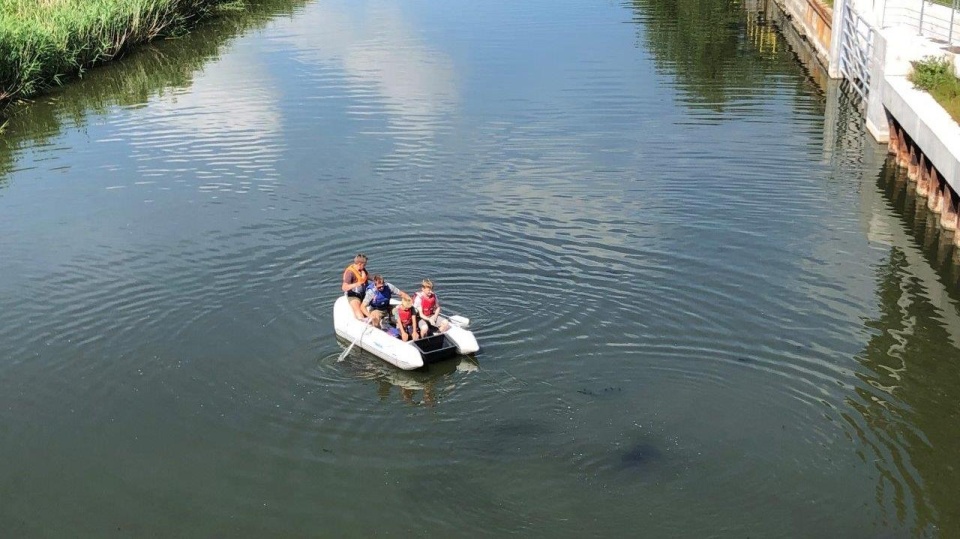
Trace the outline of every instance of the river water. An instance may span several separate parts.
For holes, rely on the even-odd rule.
[[[0,528],[10,537],[117,536],[243,537],[350,536],[948,537],[960,535],[956,490],[960,480],[960,317],[956,255],[885,154],[864,132],[855,105],[833,87],[819,88],[778,31],[737,2],[719,0],[354,2],[273,0],[187,36],[144,49],[14,113],[0,143]],[[331,320],[341,272],[358,250],[370,255],[370,269],[408,291],[430,276],[447,311],[470,317],[482,352],[409,374],[366,354],[352,353],[343,363]]]

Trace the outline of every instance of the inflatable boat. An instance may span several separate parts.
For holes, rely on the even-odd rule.
[[[412,370],[453,357],[459,354],[471,354],[479,351],[479,346],[472,332],[468,330],[469,319],[459,316],[440,316],[451,325],[447,331],[413,341],[404,341],[362,320],[356,319],[346,297],[341,295],[335,302],[333,311],[334,325],[336,334],[351,343],[345,354],[355,345],[401,369]],[[391,306],[396,306],[399,302],[394,298]]]

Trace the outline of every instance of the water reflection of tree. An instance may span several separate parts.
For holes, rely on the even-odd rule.
[[[862,455],[867,462],[875,462],[881,478],[877,488],[878,504],[894,508],[896,521],[905,522],[909,509],[914,510],[917,535],[935,534],[945,537],[960,536],[960,506],[955,497],[960,480],[960,464],[956,459],[960,445],[960,353],[955,343],[957,329],[950,326],[957,313],[944,313],[944,309],[956,310],[956,300],[938,307],[930,299],[932,292],[926,279],[917,276],[917,269],[902,248],[892,247],[887,262],[877,270],[878,318],[864,322],[874,333],[857,359],[866,369],[858,375],[865,383],[848,402],[861,416],[847,418],[870,453]],[[898,213],[915,206],[903,197],[899,201]]]
[[[791,74],[797,72],[787,50],[779,50],[777,61],[771,61],[770,54],[762,54],[746,35],[746,14],[742,0],[632,0],[632,6],[636,13],[636,21],[644,25],[643,35],[657,67],[663,71],[675,74],[678,86],[684,91],[681,97],[688,105],[706,107],[719,112],[734,98],[743,98],[746,90],[761,91],[770,84],[770,76],[790,69]]]
[[[48,142],[68,127],[82,127],[93,117],[106,114],[113,107],[138,106],[173,89],[190,87],[195,76],[208,62],[217,60],[226,45],[235,37],[246,31],[263,25],[277,16],[291,13],[307,0],[260,0],[243,12],[229,12],[181,38],[171,39],[140,47],[120,60],[89,71],[86,76],[25,105],[9,107],[7,124],[0,138],[0,189],[4,184],[7,175],[14,169],[21,149]]]

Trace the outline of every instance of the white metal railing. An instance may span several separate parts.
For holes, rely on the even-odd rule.
[[[873,28],[868,21],[855,10],[850,2],[844,2],[842,6],[839,54],[839,69],[841,74],[850,84],[863,101],[866,102],[870,86],[870,72],[869,65],[871,60],[873,48]]]
[[[945,43],[948,47],[953,48],[955,42],[960,46],[960,0],[944,0],[940,2],[933,2],[925,0],[875,0],[874,10],[879,9],[880,24],[885,27],[894,25],[905,26],[915,29],[917,33],[938,42]]]

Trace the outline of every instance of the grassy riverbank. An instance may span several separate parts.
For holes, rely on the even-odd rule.
[[[81,73],[88,67],[111,60],[121,54],[129,47],[159,37],[181,33],[198,20],[218,10],[244,8],[247,0],[0,0],[0,111],[13,100],[30,97]]]
[[[916,88],[926,91],[951,115],[954,120],[960,123],[960,79],[955,75],[952,62],[946,58],[928,57],[920,61],[912,62],[913,70],[909,78]]]

